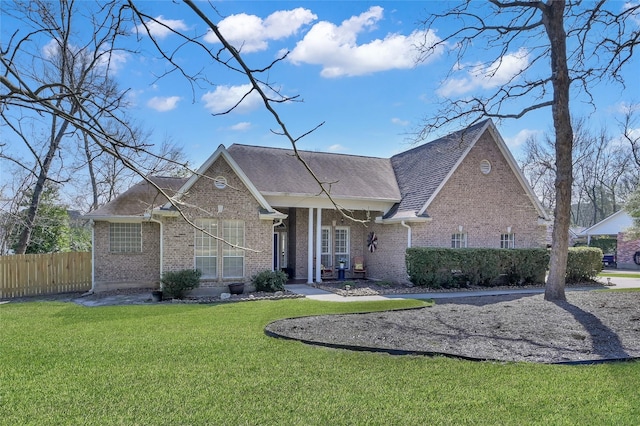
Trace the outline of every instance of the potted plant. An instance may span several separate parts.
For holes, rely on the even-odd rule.
[[[232,294],[243,294],[244,290],[244,283],[230,283],[229,285],[228,283],[229,291]]]

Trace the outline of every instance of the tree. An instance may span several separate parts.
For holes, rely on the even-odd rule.
[[[93,192],[91,208],[111,198],[119,189],[115,184],[116,173],[99,182],[100,170],[121,171],[127,169],[138,175],[145,175],[163,168],[166,163],[183,162],[183,153],[174,147],[156,153],[150,145],[144,142],[145,133],[127,119],[127,91],[119,89],[113,77],[124,50],[118,46],[120,38],[130,36],[131,17],[123,13],[123,4],[115,1],[91,4],[72,0],[60,0],[56,2],[34,0],[2,4],[2,13],[18,18],[24,26],[16,30],[4,43],[0,53],[0,115],[15,139],[22,142],[32,158],[22,158],[13,152],[3,151],[0,157],[24,168],[33,176],[34,184],[20,237],[15,249],[17,253],[24,253],[29,246],[44,189],[51,182],[64,183],[72,180],[76,182],[85,175]],[[73,152],[72,145],[77,138],[81,139],[85,159],[75,166],[68,163],[64,152]],[[113,167],[103,169],[97,163],[105,156],[109,157]],[[86,175],[82,174],[81,168],[86,168]],[[107,197],[100,195],[106,191]]]
[[[490,0],[488,4],[468,0],[441,14],[435,14],[422,24],[429,28],[442,19],[455,18],[461,25],[434,45],[422,45],[423,59],[442,46],[455,45],[458,67],[465,63],[464,58],[470,51],[484,45],[497,49],[495,60],[475,68],[474,72],[486,78],[496,77],[507,55],[527,55],[522,70],[504,78],[504,82],[486,96],[476,96],[447,100],[437,116],[425,121],[424,129],[417,137],[423,137],[430,132],[455,121],[465,119],[474,123],[486,117],[499,119],[518,118],[535,110],[550,107],[554,131],[555,193],[554,222],[549,273],[545,289],[545,300],[566,300],[565,281],[571,211],[573,130],[570,117],[570,89],[572,85],[590,97],[590,88],[605,76],[623,83],[621,70],[630,60],[634,47],[639,43],[640,33],[637,28],[626,26],[637,15],[640,5],[629,5],[621,11],[613,10],[604,0],[587,6],[579,2],[567,2],[558,0],[538,1],[512,1]],[[517,100],[527,97],[525,105],[518,105]],[[523,51],[521,46],[531,46],[530,51]],[[571,51],[567,52],[567,42],[570,38]],[[593,57],[600,58],[599,62],[588,61]]]
[[[41,193],[41,198],[38,213],[31,226],[30,239],[29,243],[24,251],[27,254],[63,252],[71,251],[71,229],[69,217],[66,206],[60,205],[59,194],[59,189],[54,185],[48,184]],[[13,246],[14,251],[20,242],[20,238],[23,233],[23,228],[29,226],[26,217],[28,210],[23,210],[18,214],[18,218],[22,219],[18,224],[14,231]],[[23,198],[28,202],[32,199],[32,195],[33,189],[29,189]]]
[[[584,227],[591,226],[619,210],[623,201],[630,193],[629,184],[637,181],[638,169],[632,161],[629,146],[622,143],[606,128],[595,131],[589,127],[585,118],[572,120],[575,132],[572,156],[574,175],[571,218],[572,225]],[[546,134],[541,138],[531,137],[525,144],[524,157],[521,163],[524,172],[538,195],[542,200],[544,206],[552,208],[554,204],[555,194],[553,183],[555,176],[555,168],[553,148],[554,142],[551,135]]]

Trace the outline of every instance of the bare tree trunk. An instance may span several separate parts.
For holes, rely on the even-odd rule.
[[[25,254],[30,241],[33,228],[37,214],[41,196],[44,190],[45,184],[49,174],[49,170],[55,155],[58,151],[59,146],[68,126],[69,122],[65,120],[56,134],[52,136],[47,154],[42,162],[40,170],[33,192],[25,221],[25,226],[20,235],[15,251],[16,254]],[[57,117],[53,116],[52,131],[56,128]]]
[[[570,118],[569,103],[569,91],[570,81],[567,63],[566,42],[566,34],[564,28],[564,1],[550,1],[543,9],[543,22],[550,41],[551,55],[552,82],[554,90],[554,101],[552,105],[552,111],[556,141],[555,145],[556,159],[556,176],[555,181],[556,199],[549,274],[545,288],[545,300],[566,300],[565,289],[565,282],[568,254],[568,243],[571,208],[571,194],[573,177],[572,172],[572,158],[573,132]]]

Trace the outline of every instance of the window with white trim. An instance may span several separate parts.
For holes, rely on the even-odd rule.
[[[511,233],[507,233],[505,234],[501,234],[500,241],[500,247],[504,249],[513,248],[515,248],[515,234]]]
[[[222,242],[223,246],[223,263],[222,267],[223,273],[223,278],[240,278],[244,277],[244,250],[237,247],[233,247],[226,243]],[[223,234],[223,239],[234,246],[245,247],[245,232],[244,221],[238,220],[226,220],[222,222]]]
[[[465,233],[453,233],[451,239],[451,247],[454,248],[466,248],[467,246],[467,234]]]
[[[142,246],[141,223],[110,223],[109,231],[110,249],[110,253],[142,253]]]
[[[341,260],[345,260],[345,269],[350,269],[350,236],[349,227],[336,227],[334,233],[334,258],[335,262],[334,265],[338,265]]]
[[[322,227],[321,232],[321,264],[327,268],[333,268],[333,263],[331,260],[331,240],[330,236],[331,232],[331,227]]]
[[[218,234],[218,227],[216,219],[197,219],[194,224],[200,229],[195,229],[195,268],[201,271],[203,278],[213,278],[217,277],[218,249],[218,240],[215,238]]]

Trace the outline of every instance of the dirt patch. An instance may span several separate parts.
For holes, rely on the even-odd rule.
[[[315,316],[277,321],[268,325],[266,331],[270,334],[333,347],[349,347],[361,350],[381,350],[392,353],[438,354],[484,360],[541,362],[546,363],[592,361],[640,357],[640,292],[594,291],[575,291],[567,293],[567,302],[552,303],[543,300],[543,295],[513,295],[442,299],[435,306],[419,309],[345,315]]]

